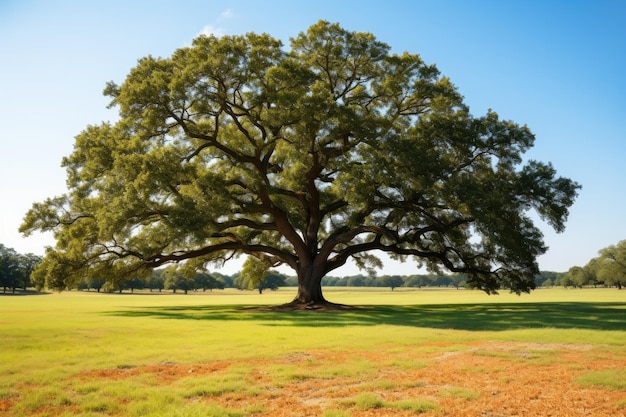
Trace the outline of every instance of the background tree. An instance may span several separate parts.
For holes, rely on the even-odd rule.
[[[286,277],[282,274],[281,274],[276,271],[269,271],[265,276],[265,277],[262,281],[258,286],[259,293],[266,289],[272,290],[276,290],[281,287],[286,286]]]
[[[323,284],[326,286],[342,286],[341,281],[343,281],[343,279],[339,277],[333,276],[326,276],[324,279]],[[294,280],[294,286],[297,286],[297,277],[293,276],[295,277],[288,277],[286,281],[288,285],[291,285],[292,280]]]
[[[185,275],[177,271],[176,267],[168,267],[161,273],[164,277],[164,289],[171,289],[175,294],[177,290],[181,290],[187,295],[189,290],[195,290],[195,283],[192,277],[185,276]]]
[[[449,276],[440,274],[434,278],[433,283],[434,286],[443,287],[447,287],[452,284],[452,280]]]
[[[89,289],[94,289],[98,292],[101,292],[106,283],[106,279],[102,277],[91,276],[86,278],[86,282],[88,290]]]
[[[535,283],[537,287],[550,287],[559,284],[560,279],[563,274],[561,273],[550,271],[540,271],[538,275],[535,278]]]
[[[615,286],[619,289],[626,285],[626,240],[622,240],[616,245],[612,245],[600,251],[600,256],[596,258],[593,267],[596,272],[598,279],[606,285]]]
[[[0,285],[3,289],[3,293],[7,293],[7,289],[12,289],[13,294],[20,283],[20,277],[18,253],[13,249],[0,244]]]
[[[352,276],[346,277],[346,284],[347,286],[360,287],[364,287],[366,284],[367,277],[363,275],[354,275],[356,276]]]
[[[465,285],[466,279],[466,277],[462,274],[460,274],[456,273],[458,274],[453,274],[449,276],[450,280],[450,285],[454,286],[457,289]]]
[[[292,287],[297,287],[298,285],[298,280],[296,276],[289,276],[285,278],[285,286]],[[325,286],[335,286],[336,284],[337,279],[336,277],[332,277],[326,276],[323,282]]]
[[[598,284],[597,273],[595,265],[595,260],[593,260],[583,267],[578,266],[574,266],[569,269],[560,280],[560,284],[565,287],[570,287],[582,288],[585,286]]]
[[[136,276],[132,278],[126,281],[125,280],[123,284],[120,288],[120,290],[129,289],[130,289],[131,293],[134,293],[134,290],[141,290],[145,288],[146,286],[146,280],[140,277]]]
[[[253,289],[258,288],[259,284],[263,281],[267,272],[267,264],[260,260],[249,256],[245,261],[241,270],[235,277],[233,282],[236,287],[240,289]]]
[[[233,282],[233,277],[229,275],[224,274],[217,272],[212,272],[212,276],[213,276],[222,284],[224,288],[231,288],[235,287],[234,283]]]
[[[121,85],[110,82],[104,92],[119,111],[119,122],[89,126],[77,137],[73,153],[62,161],[68,176],[69,193],[32,205],[21,228],[22,233],[53,230],[57,242],[37,271],[52,287],[62,289],[87,273],[122,280],[170,263],[200,270],[241,255],[256,259],[269,268],[288,264],[298,276],[298,291],[292,306],[327,305],[322,293],[322,278],[351,259],[368,273],[382,264],[373,251],[384,251],[396,259],[410,258],[437,273],[440,267],[467,275],[468,283],[491,294],[504,287],[518,293],[532,290],[537,269],[536,257],[546,252],[542,234],[527,213],[533,209],[556,230],[561,232],[579,186],[569,179],[558,177],[552,165],[530,160],[524,163],[522,156],[535,142],[528,127],[500,119],[494,111],[475,118],[450,80],[414,53],[397,54],[369,33],[351,32],[322,20],[291,40],[290,50],[269,35],[201,36],[168,58],[142,58]]]
[[[281,286],[286,286],[285,276],[276,271],[268,271],[266,265],[262,262],[254,258],[250,258],[245,262],[241,271],[237,276],[235,280],[236,286],[241,289],[257,289],[261,295],[264,289],[276,290]]]
[[[150,289],[151,292],[156,289],[160,292],[165,288],[165,278],[162,273],[162,270],[155,270],[151,272],[149,277],[145,278],[146,282],[146,287]]]
[[[199,272],[194,275],[193,279],[195,283],[195,288],[201,288],[203,291],[217,289],[224,289],[224,283],[216,278],[212,275],[206,272]]]
[[[388,287],[390,287],[392,291],[396,288],[404,285],[404,281],[403,278],[397,275],[392,275],[394,276],[386,276],[382,278],[382,282],[383,286]]]
[[[427,286],[433,285],[433,280],[430,276],[422,274],[417,275],[411,275],[405,279],[405,286],[410,287],[417,287],[419,288]]]
[[[41,257],[31,253],[27,254],[21,254],[13,249],[0,244],[0,286],[5,294],[9,288],[14,293],[19,288],[25,290],[29,287],[37,284],[31,281],[31,275],[33,270],[41,261]]]
[[[20,285],[25,291],[29,287],[35,285],[31,278],[32,273],[37,265],[41,262],[42,258],[40,256],[30,253],[18,255],[20,280],[21,279]]]
[[[86,281],[87,280],[82,280],[77,283],[76,282],[75,288],[80,291],[89,291],[90,289]]]

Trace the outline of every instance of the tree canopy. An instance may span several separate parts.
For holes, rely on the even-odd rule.
[[[9,287],[14,294],[17,288],[21,288],[25,290],[33,284],[31,281],[31,274],[37,264],[41,261],[40,257],[31,253],[25,254],[18,253],[15,249],[7,247],[0,243],[0,285],[4,294]],[[39,286],[36,282],[34,285]]]
[[[587,264],[581,267],[577,266],[571,267],[565,276],[565,280],[564,285],[572,285],[577,287],[581,287],[589,285],[597,285],[614,286],[621,290],[626,284],[626,240],[622,240],[615,245],[611,245],[604,248],[599,251],[599,256],[591,259]]]
[[[620,290],[624,286],[626,286],[626,240],[622,240],[618,244],[609,246],[603,249],[599,252],[600,256],[596,259],[592,259],[589,264],[591,268],[595,269],[597,274],[598,280],[607,285],[616,285]]]
[[[414,53],[397,54],[369,33],[352,32],[322,20],[291,40],[290,49],[268,34],[199,37],[167,58],[142,57],[121,85],[110,81],[103,92],[119,112],[119,121],[90,126],[77,136],[74,151],[62,163],[67,171],[68,193],[32,205],[20,230],[27,235],[34,231],[53,231],[57,241],[35,273],[45,277],[50,287],[62,289],[87,274],[120,281],[171,262],[189,272],[245,255],[267,269],[283,264],[293,268],[299,278],[299,290],[293,305],[326,303],[321,290],[321,278],[351,260],[364,269],[381,267],[375,251],[383,251],[395,259],[415,261],[417,265],[467,274],[468,283],[491,294],[504,287],[518,293],[532,290],[538,269],[536,258],[547,250],[541,232],[530,219],[532,210],[560,233],[580,185],[558,176],[551,164],[522,158],[536,139],[528,127],[500,119],[494,111],[475,118],[450,80]]]

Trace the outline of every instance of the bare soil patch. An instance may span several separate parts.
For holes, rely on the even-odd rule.
[[[436,404],[436,410],[422,412],[420,416],[485,416],[492,417],[537,416],[626,416],[626,391],[596,387],[584,387],[575,381],[579,375],[597,370],[626,369],[626,358],[585,345],[483,342],[464,346],[431,345],[391,349],[383,352],[361,351],[310,351],[293,353],[268,360],[254,359],[235,362],[240,368],[244,364],[249,371],[246,381],[251,388],[257,388],[254,395],[244,392],[231,392],[194,400],[209,401],[224,407],[243,410],[254,406],[256,416],[322,416],[326,410],[340,410],[352,417],[381,416],[416,416],[416,411],[395,408],[391,405],[404,401],[425,401]],[[232,362],[225,361],[205,364],[162,364],[129,368],[86,371],[75,377],[83,380],[124,379],[149,374],[160,384],[175,384],[177,380],[197,376],[228,374]],[[360,404],[353,400],[365,394],[381,399],[381,404],[371,406]],[[282,366],[298,370],[297,374],[282,373],[275,371]],[[367,364],[367,368],[354,368],[354,362]]]

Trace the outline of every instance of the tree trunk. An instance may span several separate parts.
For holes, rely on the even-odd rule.
[[[297,304],[313,305],[316,304],[326,304],[327,302],[322,294],[321,282],[323,275],[313,267],[304,268],[298,272],[298,292],[292,303]]]
[[[296,297],[289,303],[270,308],[271,310],[278,311],[307,310],[348,310],[352,308],[342,304],[338,304],[327,301],[323,296],[321,283],[324,275],[321,269],[312,267],[306,268],[302,268],[297,271],[298,277],[298,291]]]

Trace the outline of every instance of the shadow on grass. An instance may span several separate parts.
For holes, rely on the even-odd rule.
[[[141,317],[163,319],[216,321],[227,320],[252,320],[268,326],[300,326],[319,327],[370,326],[384,324],[403,326],[482,331],[499,331],[528,328],[587,329],[602,330],[626,330],[626,303],[606,303],[556,302],[554,303],[422,305],[399,306],[395,305],[365,306],[345,311],[302,311],[282,312],[260,311],[254,306],[231,305],[129,308],[125,310],[106,313],[111,315],[129,317]]]
[[[21,289],[16,289],[14,292],[10,289],[5,292],[1,291],[0,292],[0,296],[23,296],[44,295],[48,295],[51,293],[47,292],[42,292],[34,290],[29,289],[25,290]]]

